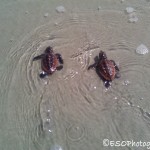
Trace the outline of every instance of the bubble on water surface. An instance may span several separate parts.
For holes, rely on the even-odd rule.
[[[56,9],[57,12],[59,13],[63,13],[67,10],[63,7],[65,6],[57,6]]]
[[[122,3],[126,0],[121,0],[121,4]]]
[[[127,7],[126,10],[127,13],[129,14],[134,12],[135,10],[135,9],[131,7]]]
[[[113,98],[116,100],[119,98],[115,97]]]
[[[126,10],[127,15],[128,13],[129,21],[128,19],[129,23],[134,23],[138,21],[138,18],[135,12],[135,9],[131,7],[127,7]]]
[[[130,84],[130,81],[128,80],[124,80],[122,84],[125,85],[126,85]]]
[[[49,16],[49,13],[45,13],[44,16],[45,18]]]
[[[63,150],[61,146],[57,145],[53,145],[50,149],[51,150]]]
[[[52,103],[51,105],[49,101],[44,101],[46,102],[42,102],[40,106],[40,113],[42,121],[43,126],[43,130],[48,132],[51,133],[53,129],[54,125],[54,121],[53,110]]]
[[[25,14],[29,14],[29,12],[27,11],[25,11]]]
[[[98,10],[101,10],[103,8],[100,6],[98,6]]]
[[[59,24],[56,22],[53,24],[56,26]]]
[[[74,124],[70,126],[67,130],[67,135],[68,139],[70,139],[72,141],[77,141],[81,140],[84,136],[85,134],[85,130],[83,126],[78,124]]]
[[[146,54],[150,51],[149,50],[144,44],[142,44],[138,46],[136,50],[136,53],[139,54],[145,55]]]
[[[138,18],[136,17],[132,18],[129,18],[129,22],[132,23],[134,23],[138,21]]]

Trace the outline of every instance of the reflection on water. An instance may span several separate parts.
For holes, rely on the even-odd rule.
[[[43,125],[42,123],[43,129],[44,131],[49,132],[51,133],[52,131],[52,129],[54,125],[54,120],[52,119],[54,119],[53,115],[54,111],[52,105],[51,103],[50,105],[50,100],[46,100],[48,101],[42,101],[42,103],[40,105],[40,113],[42,121]]]
[[[90,149],[98,150],[102,145],[102,140],[105,138],[116,140],[122,140],[126,139],[130,140],[134,138],[134,141],[145,140],[149,140],[149,128],[150,118],[149,111],[150,104],[147,99],[150,95],[149,91],[150,83],[149,77],[150,73],[149,69],[150,65],[149,60],[149,55],[140,56],[135,53],[136,48],[141,42],[150,47],[149,42],[149,19],[145,19],[145,22],[140,20],[134,24],[128,23],[126,14],[122,11],[116,11],[100,10],[97,12],[84,12],[72,13],[63,17],[56,25],[55,22],[48,23],[36,29],[31,33],[18,45],[11,50],[7,58],[8,62],[3,74],[1,83],[6,88],[8,102],[5,105],[8,119],[11,124],[5,123],[9,131],[10,137],[15,135],[16,141],[20,140],[20,145],[26,145],[30,149],[34,149],[69,150]],[[121,78],[114,80],[110,89],[106,90],[102,82],[98,77],[94,70],[87,71],[87,67],[94,61],[93,59],[101,50],[105,51],[109,58],[118,62],[121,72]],[[45,48],[49,45],[53,47],[55,52],[61,53],[64,59],[64,69],[56,72],[53,75],[41,80],[38,75],[41,70],[40,63],[32,63],[33,57],[43,52]],[[6,85],[3,84],[7,81]],[[139,16],[145,17],[139,14]]]

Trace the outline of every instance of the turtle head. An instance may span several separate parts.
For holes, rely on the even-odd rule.
[[[102,51],[100,51],[99,55],[99,59],[107,59],[106,53]]]
[[[45,53],[52,53],[53,52],[53,48],[49,46],[50,47],[48,47],[45,49]]]

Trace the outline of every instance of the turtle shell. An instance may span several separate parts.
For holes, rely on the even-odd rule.
[[[42,70],[49,74],[53,73],[55,71],[58,64],[58,60],[56,56],[57,55],[55,55],[52,53],[49,53],[45,54],[45,58],[44,56],[41,62],[41,64]]]
[[[111,60],[103,59],[105,60],[101,60],[97,67],[98,67],[98,71],[100,74],[105,80],[112,81],[115,77],[116,72],[114,64]]]

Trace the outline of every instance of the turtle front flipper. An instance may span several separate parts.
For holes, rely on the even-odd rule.
[[[113,62],[114,65],[116,70],[115,78],[120,78],[121,76],[120,72],[118,71],[120,71],[118,66],[117,65],[114,60],[109,60],[112,62]]]
[[[119,67],[117,65],[114,60],[110,60],[114,65],[116,70],[119,71]]]
[[[47,76],[48,74],[45,72],[43,71],[39,74],[40,78],[43,78]]]
[[[64,62],[62,58],[61,54],[58,53],[54,55],[57,57],[57,58],[60,64],[63,64]]]
[[[60,66],[56,67],[56,70],[60,71],[61,69],[62,71],[63,67],[61,64]]]
[[[39,55],[33,58],[33,62],[34,61],[41,59],[46,55],[44,54],[40,54],[42,55]]]
[[[94,68],[96,68],[97,64],[98,63],[95,63],[91,65],[88,67],[88,70]]]

